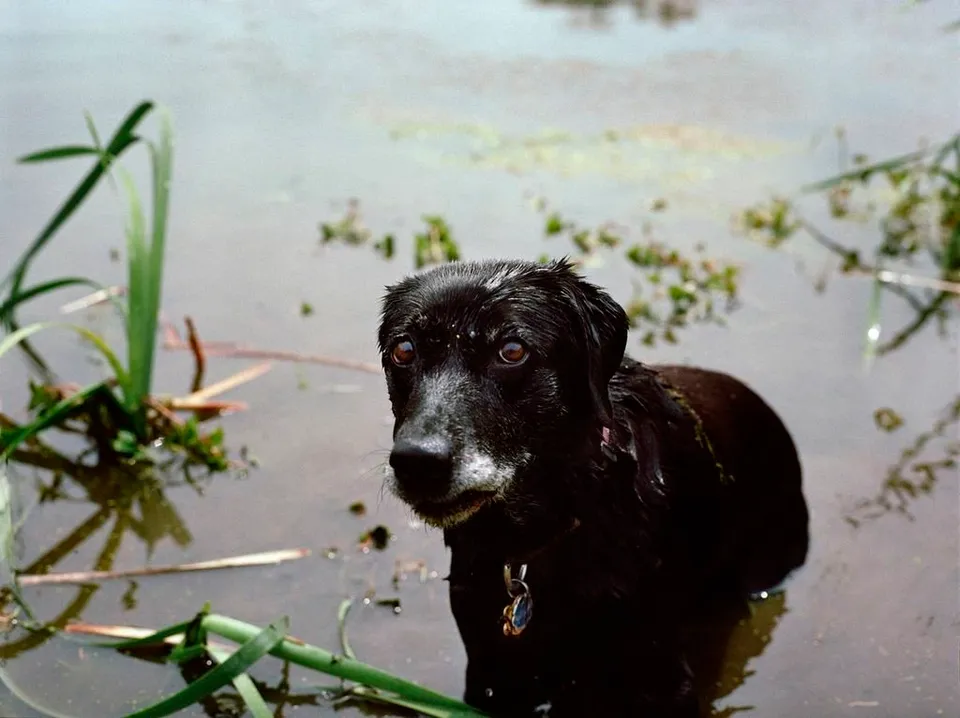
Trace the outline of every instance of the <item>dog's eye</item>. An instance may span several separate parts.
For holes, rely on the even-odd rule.
[[[409,339],[404,339],[395,344],[391,352],[391,359],[393,363],[399,366],[407,366],[415,359],[415,349],[413,344]]]
[[[509,364],[517,364],[523,361],[527,356],[527,349],[519,341],[511,340],[503,343],[499,351],[499,355],[502,360]]]

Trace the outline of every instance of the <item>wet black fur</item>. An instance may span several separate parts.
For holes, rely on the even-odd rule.
[[[624,312],[605,292],[579,278],[564,261],[547,265],[512,261],[449,264],[404,280],[389,289],[384,299],[379,339],[397,431],[417,419],[418,389],[427,376],[449,375],[455,387],[444,420],[417,430],[456,433],[468,419],[486,451],[505,458],[530,455],[503,498],[443,534],[451,551],[450,602],[468,657],[465,700],[496,715],[534,715],[538,706],[550,706],[550,716],[696,716],[701,714],[682,636],[690,615],[718,594],[747,594],[773,587],[806,560],[809,516],[801,488],[801,466],[790,435],[774,411],[748,387],[725,374],[684,366],[646,366],[624,356],[628,326]],[[535,611],[528,629],[518,637],[504,637],[499,619],[508,600],[502,576],[504,562],[526,562]],[[522,338],[532,354],[522,367],[505,368],[496,362],[497,342],[506,336]],[[395,339],[409,335],[417,346],[418,360],[409,368],[394,367],[388,356]],[[418,490],[415,477],[404,478],[399,494],[415,505]],[[614,450],[607,454],[601,447],[602,426],[612,428]]]

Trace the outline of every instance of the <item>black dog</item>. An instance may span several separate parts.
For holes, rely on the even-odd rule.
[[[724,374],[682,366],[647,367],[624,356],[628,325],[624,311],[604,292],[580,278],[564,260],[544,265],[519,261],[447,264],[387,288],[378,338],[395,420],[390,479],[391,489],[429,524],[441,527],[452,553],[449,598],[468,657],[465,701],[495,715],[696,717],[700,710],[683,643],[685,623],[707,597],[723,592],[746,595],[773,588],[806,560],[809,516],[801,488],[801,468],[791,436],[773,410],[744,384]]]

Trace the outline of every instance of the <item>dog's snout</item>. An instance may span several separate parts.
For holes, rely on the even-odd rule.
[[[426,495],[430,494],[445,493],[449,488],[453,471],[453,450],[450,442],[437,436],[424,439],[397,439],[389,456],[389,462],[397,478],[408,492]]]

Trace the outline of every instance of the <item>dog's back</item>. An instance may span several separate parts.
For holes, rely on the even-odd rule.
[[[674,434],[673,455],[676,466],[670,489],[676,501],[678,523],[692,535],[694,556],[699,556],[708,580],[726,582],[743,593],[756,593],[774,588],[805,561],[808,548],[808,509],[802,493],[802,467],[792,438],[778,415],[762,398],[740,381],[724,373],[689,366],[665,365],[649,367],[696,424],[693,437],[687,430]]]

